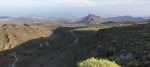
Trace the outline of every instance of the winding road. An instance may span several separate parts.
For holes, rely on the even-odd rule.
[[[14,56],[15,60],[11,67],[15,67],[15,63],[16,63],[18,59],[16,55],[14,54],[11,55]]]
[[[76,43],[78,42],[78,37],[72,32],[75,30],[70,30],[70,32],[75,38],[75,40],[71,43],[67,45],[66,46],[66,47]],[[32,65],[29,67],[39,67],[44,63],[48,61],[47,59],[46,59],[42,61]]]
[[[74,44],[78,42],[78,38],[73,32],[73,30],[71,30],[70,33],[75,37],[75,41],[72,43],[70,44]]]

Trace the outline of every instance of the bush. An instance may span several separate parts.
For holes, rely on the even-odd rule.
[[[94,57],[90,58],[84,61],[78,63],[77,66],[80,67],[121,67],[118,65],[114,62],[104,59],[102,59],[92,58]]]

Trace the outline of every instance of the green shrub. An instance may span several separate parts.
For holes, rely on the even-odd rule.
[[[92,58],[94,57],[90,58],[84,61],[78,63],[77,66],[80,67],[121,67],[118,65],[114,62],[104,59],[102,59]]]

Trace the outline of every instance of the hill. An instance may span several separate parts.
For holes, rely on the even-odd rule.
[[[119,27],[115,27],[103,29],[99,29],[98,31],[91,30],[78,30],[74,31],[74,34],[78,37],[78,41],[76,43],[68,43],[68,44],[57,51],[55,53],[55,50],[53,55],[49,55],[49,59],[47,59],[44,61],[39,61],[42,63],[38,63],[36,58],[34,65],[35,64],[39,64],[42,67],[64,67],[77,67],[76,64],[80,61],[85,60],[85,59],[90,57],[105,58],[115,61],[118,64],[123,67],[148,67],[149,63],[150,63],[149,60],[149,49],[150,51],[149,42],[150,41],[149,30],[150,24],[138,24],[134,25]],[[61,44],[64,43],[64,42],[66,38],[64,38]],[[68,36],[64,36],[62,37],[67,37]],[[85,29],[87,29],[86,27]],[[71,38],[70,36],[69,38]],[[69,46],[67,45],[69,44]]]
[[[130,21],[139,22],[146,20],[145,19],[141,17],[137,17],[127,16],[117,16],[119,17],[106,18],[105,20],[109,21],[122,22]]]
[[[150,56],[149,52],[150,48],[149,44],[150,38],[149,33],[150,35],[150,33],[149,29],[150,25],[149,23],[145,24],[134,24],[114,23],[106,24],[92,24],[86,25],[88,24],[83,25],[79,24],[75,26],[74,25],[66,26],[58,26],[53,32],[53,33],[58,35],[59,36],[51,40],[48,40],[49,37],[43,37],[29,40],[9,50],[3,51],[0,52],[0,65],[2,67],[11,67],[12,63],[15,61],[14,56],[10,55],[14,52],[16,52],[15,55],[19,60],[18,59],[16,63],[16,67],[77,67],[76,65],[77,63],[86,59],[90,57],[103,58],[113,61],[114,61],[118,64],[123,67],[149,67],[148,64],[150,64],[149,60],[150,60],[149,56]],[[19,47],[22,47],[22,49],[26,49],[24,52],[16,50],[12,52],[9,51]],[[8,25],[4,25],[4,27],[6,26],[11,27]],[[5,55],[1,55],[4,52],[5,52]],[[31,30],[25,30],[29,32]]]
[[[149,60],[150,60],[149,56],[150,58],[150,52],[149,54],[150,46],[150,32],[149,27],[150,29],[150,23],[146,23],[148,24],[137,24],[129,26],[120,27],[116,27],[105,29],[100,29],[98,32],[98,36],[97,36],[100,42],[101,42],[101,44],[100,46],[103,46],[98,49],[98,50],[100,57],[104,57],[114,60],[118,63],[123,67],[148,67],[150,63]]]
[[[80,21],[76,22],[77,23],[90,24],[97,24],[105,22],[104,21],[101,17],[91,14],[89,14],[89,15],[85,17]]]
[[[18,45],[31,39],[33,39],[37,38],[50,36],[52,32],[48,29],[47,28],[37,27],[27,27],[19,25],[13,24],[4,24],[2,28],[0,28],[0,36],[1,34],[0,39],[0,49],[1,51],[4,50],[13,48]]]

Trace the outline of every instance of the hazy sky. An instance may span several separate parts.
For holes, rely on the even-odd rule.
[[[150,16],[150,0],[0,0],[0,16],[23,16],[31,14],[41,15],[46,16],[84,16],[90,13],[102,16],[111,16],[124,15],[141,16]]]

